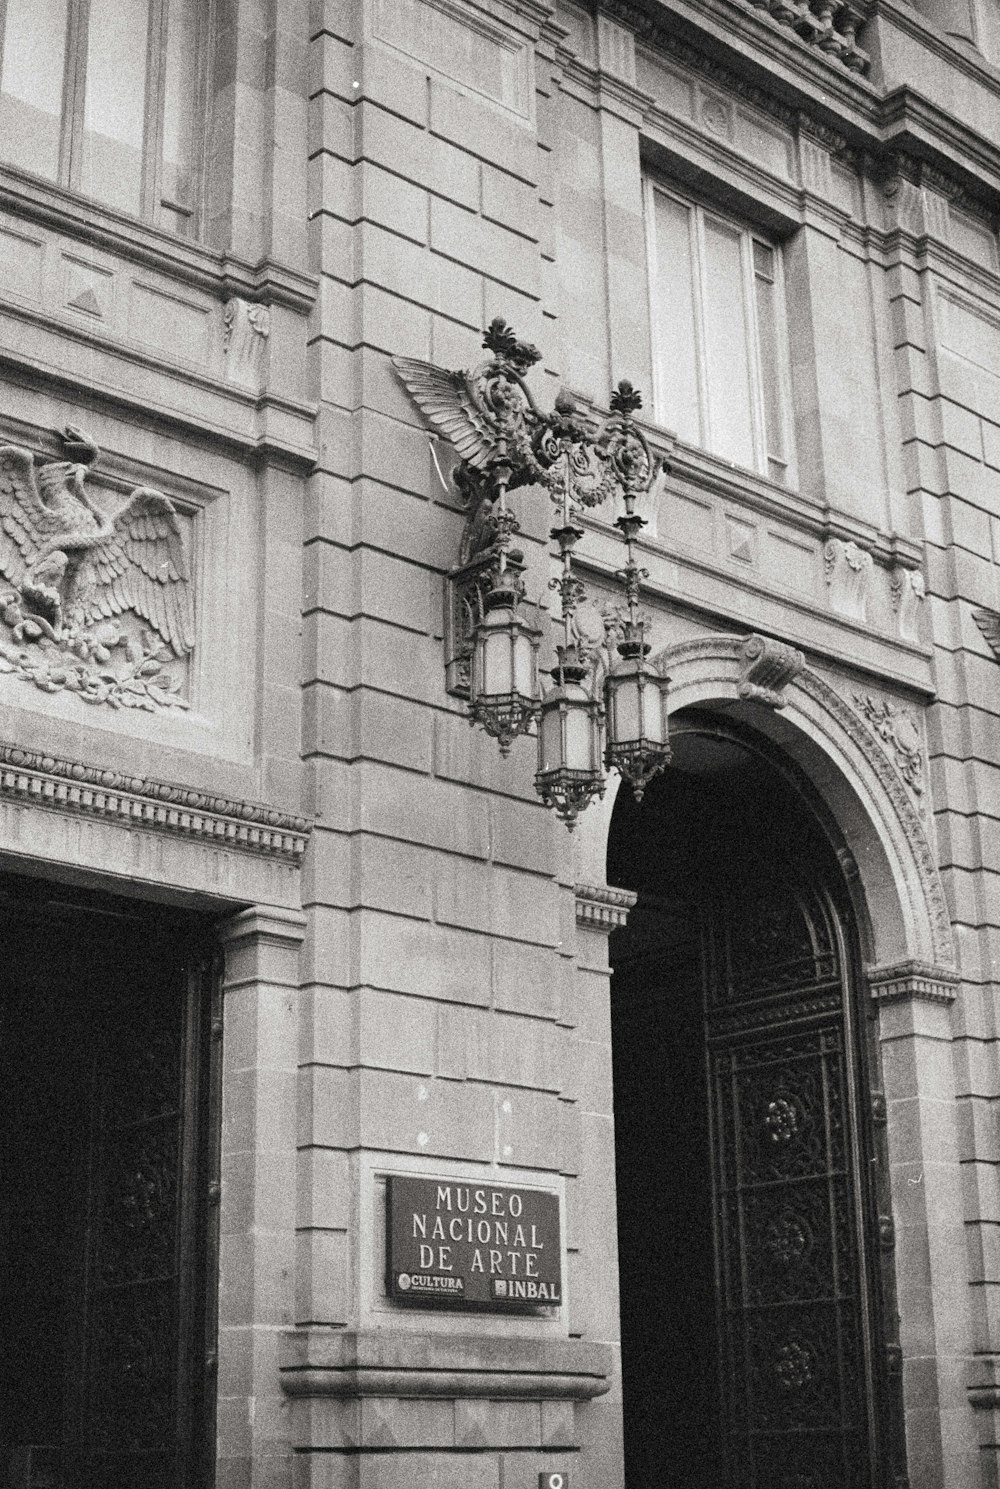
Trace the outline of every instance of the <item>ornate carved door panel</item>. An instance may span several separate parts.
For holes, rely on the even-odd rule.
[[[722,905],[711,918],[714,944],[707,989],[706,1027],[711,1107],[721,1374],[726,1452],[733,1484],[760,1489],[865,1489],[876,1482],[872,1448],[875,1432],[870,1346],[856,1088],[842,938],[829,902],[816,891],[771,891],[766,899],[749,898],[728,913]]]
[[[7,1465],[0,1453],[0,1485],[41,1483],[59,1489],[198,1489],[210,1482],[213,1381],[205,1377],[213,1304],[209,1250],[213,1175],[211,1089],[213,981],[199,945],[198,929],[162,915],[95,913],[34,886],[15,894],[0,911],[3,956],[0,990],[8,1100],[4,1102],[1,1162],[9,1194],[32,1221],[27,1230],[10,1213],[0,1257],[11,1302],[10,1329],[15,1349],[43,1333],[43,1374],[10,1382],[2,1402]]]

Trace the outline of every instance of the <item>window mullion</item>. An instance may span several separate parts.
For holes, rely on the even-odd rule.
[[[644,182],[645,234],[647,261],[647,296],[649,319],[653,387],[652,391],[654,415],[661,424],[665,418],[665,401],[662,383],[661,360],[664,353],[661,320],[662,288],[659,283],[657,255],[655,189],[651,180],[647,177]]]
[[[699,205],[693,205],[692,218],[692,255],[694,303],[695,307],[695,336],[697,352],[696,366],[701,430],[701,443],[704,448],[711,449],[713,436],[712,413],[709,394],[710,382],[707,361],[707,338],[705,328],[705,306],[708,293],[706,278],[707,273],[703,210]]]
[[[769,454],[764,403],[763,374],[760,337],[757,310],[756,283],[751,233],[745,232],[741,234],[741,259],[743,274],[744,319],[747,333],[751,370],[751,402],[755,463],[758,470],[764,474],[769,474],[768,458]]]
[[[74,190],[79,190],[86,80],[87,46],[90,0],[72,0],[69,10],[67,32],[67,55],[64,73],[64,95],[59,175],[60,182]]]
[[[167,0],[152,0],[149,20],[146,83],[146,95],[143,140],[143,162],[141,196],[141,214],[147,220],[158,225],[160,218],[160,200],[162,192],[162,163],[163,117],[167,44],[168,7]]]

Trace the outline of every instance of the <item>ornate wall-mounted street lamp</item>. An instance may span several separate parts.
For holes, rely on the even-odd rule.
[[[652,666],[638,607],[643,570],[636,563],[633,544],[645,521],[634,508],[654,482],[658,465],[633,417],[642,400],[629,383],[621,382],[611,396],[611,415],[595,427],[561,394],[552,413],[540,411],[523,376],[541,356],[498,317],[486,331],[483,346],[492,355],[472,372],[452,372],[415,359],[393,358],[398,374],[429,423],[449,440],[460,459],[454,477],[470,513],[460,564],[451,574],[459,615],[452,627],[468,636],[467,656],[458,648],[448,667],[452,691],[467,690],[470,718],[498,740],[504,755],[516,737],[538,723],[537,791],[572,830],[578,813],[604,788],[601,754],[602,721],[605,725],[604,761],[630,782],[639,800],[646,784],[669,761],[665,679]],[[616,523],[626,547],[626,563],[620,572],[629,612],[616,647],[621,658],[608,672],[601,701],[595,659],[579,646],[572,620],[585,591],[573,568],[574,551],[584,536],[579,513],[613,497],[625,505]],[[561,557],[561,574],[549,583],[559,596],[561,630],[551,687],[539,695],[537,664],[539,633],[523,615],[523,557],[512,545],[519,525],[508,504],[508,493],[523,487],[541,487],[557,507],[558,519],[550,531]]]

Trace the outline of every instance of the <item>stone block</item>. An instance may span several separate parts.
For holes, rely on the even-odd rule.
[[[433,1079],[426,1080],[387,1072],[359,1071],[360,1109],[360,1140],[364,1147],[479,1162],[494,1149],[494,1094],[484,1086]]]
[[[497,1156],[500,1163],[524,1168],[535,1168],[558,1174],[565,1166],[561,1105],[552,1094],[506,1088],[497,1093]]]
[[[536,139],[530,128],[510,121],[497,110],[431,77],[429,125],[431,134],[458,146],[533,185],[537,180],[538,168]]]
[[[500,282],[528,293],[538,293],[538,249],[536,243],[441,198],[432,197],[430,207],[430,242],[434,250]]]
[[[484,162],[481,168],[481,210],[483,217],[512,231],[537,240],[538,236],[538,194],[532,186],[521,179]]]
[[[354,767],[358,777],[358,825],[361,830],[474,858],[486,858],[489,846],[487,806],[478,795],[450,783],[423,776],[411,777],[378,762],[360,762]]]
[[[480,197],[479,163],[460,142],[456,145],[431,135],[408,121],[372,102],[365,101],[357,108],[357,130],[358,154],[365,159],[382,165],[390,170],[397,170],[405,162],[405,173],[410,180],[431,192],[471,209],[478,208]]]
[[[417,243],[408,243],[377,225],[369,223],[362,227],[355,251],[359,274],[366,282],[464,325],[481,338],[483,324],[482,269],[478,264],[464,265],[440,251],[431,251]],[[460,359],[443,356],[441,347],[418,352],[406,352],[405,348],[386,346],[388,338],[373,329],[374,343],[395,355],[433,356],[439,365],[472,366],[477,359],[464,353]],[[449,210],[460,211],[457,207],[449,206]]]
[[[501,1448],[534,1448],[539,1446],[541,1431],[541,1403],[536,1401],[494,1401],[475,1399],[459,1400],[454,1402],[454,1437],[456,1446],[468,1449]]]
[[[953,448],[977,460],[982,460],[984,455],[980,421],[978,415],[947,398],[941,397],[937,402],[944,442]]]
[[[555,882],[528,873],[504,868],[496,864],[478,864],[453,858],[440,860],[436,866],[436,917],[440,922],[489,933],[495,936],[533,942],[549,948],[560,941],[559,904],[561,892]]]
[[[493,946],[492,993],[496,1008],[547,1018],[559,1017],[566,998],[565,986],[572,979],[573,970],[566,960],[554,952],[541,952],[536,948],[510,941],[496,941]]]
[[[466,1078],[496,1085],[556,1093],[561,1089],[561,1043],[564,1036],[553,1025],[534,1019],[525,1019],[509,1014],[469,1009],[465,1011],[463,1034],[464,1073]]]
[[[387,993],[370,989],[362,989],[357,992],[358,1062],[367,1067],[432,1076],[437,1066],[437,1011],[429,1000],[409,998],[397,993]]]
[[[354,1308],[350,1272],[350,1250],[346,1232],[326,1230],[302,1230],[296,1235],[295,1296],[295,1323],[300,1324],[311,1323],[338,1326],[350,1321]]]
[[[436,715],[431,710],[411,700],[361,687],[351,698],[350,708],[352,723],[352,750],[356,756],[382,762],[425,774],[431,769],[433,728]]]
[[[348,1155],[338,1150],[313,1147],[300,1148],[297,1157],[297,1186],[296,1225],[301,1230],[319,1229],[347,1231],[350,1225],[352,1201],[351,1176]]]
[[[407,1452],[398,1454],[365,1456],[358,1461],[357,1479],[351,1480],[351,1489],[414,1489],[417,1485],[429,1489],[467,1489],[472,1484],[477,1489],[501,1489],[498,1460],[489,1454]],[[329,1489],[341,1489],[335,1480]]]
[[[361,1445],[368,1449],[396,1451],[400,1449],[433,1448],[451,1449],[455,1445],[466,1446],[457,1442],[455,1407],[451,1401],[414,1400],[368,1397],[361,1400]]]
[[[482,936],[370,911],[360,911],[356,918],[356,962],[358,979],[363,984],[435,999],[487,1006],[491,998],[491,978],[487,946]]]

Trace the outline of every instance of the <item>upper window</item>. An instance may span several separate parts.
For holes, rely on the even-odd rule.
[[[765,238],[705,207],[649,182],[647,192],[655,403],[657,418],[683,440],[784,483],[789,478],[791,461],[788,428],[788,376],[780,249]]]
[[[60,183],[104,203],[180,233],[190,233],[194,222],[197,132],[194,126],[199,104],[199,13],[205,9],[200,0],[5,0],[0,65],[0,159],[16,167]]]

